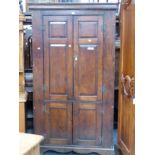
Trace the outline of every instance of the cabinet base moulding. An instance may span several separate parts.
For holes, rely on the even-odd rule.
[[[41,154],[42,154],[48,151],[53,151],[67,153],[72,152],[85,154],[88,153],[97,153],[101,155],[114,155],[114,147],[110,148],[96,147],[86,147],[82,146],[72,145],[68,146],[70,145],[65,146],[59,145],[61,146],[55,145],[42,145],[40,146],[41,150]]]

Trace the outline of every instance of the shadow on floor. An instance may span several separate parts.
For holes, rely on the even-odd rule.
[[[47,152],[43,154],[45,155],[100,155],[98,153],[94,153],[82,154],[83,153],[79,154],[77,153],[72,151],[67,153],[61,153],[53,151],[47,151]]]

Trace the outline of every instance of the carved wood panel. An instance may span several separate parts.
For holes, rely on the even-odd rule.
[[[119,86],[119,100],[118,115],[119,113],[118,122],[118,148],[122,151],[124,155],[134,155],[135,153],[134,147],[135,143],[134,135],[135,129],[135,105],[133,104],[133,100],[135,96],[134,92],[135,80],[135,9],[134,2],[130,0],[126,1],[123,1],[121,7],[121,46],[120,67],[120,74],[119,81],[120,79]]]
[[[124,95],[132,99],[134,98],[135,94],[135,80],[133,76],[132,78],[128,75],[124,76],[123,73],[121,79],[122,87],[122,91],[123,95]]]

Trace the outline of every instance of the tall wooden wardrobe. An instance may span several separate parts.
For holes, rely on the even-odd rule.
[[[113,4],[69,4],[31,4],[30,9],[32,12],[32,26],[33,32],[32,36],[33,42],[33,62],[34,84],[34,121],[35,133],[44,135],[45,140],[41,148],[42,151],[53,150],[60,152],[73,151],[81,153],[97,152],[104,155],[113,155],[114,148],[113,145],[113,111],[114,89],[114,84],[115,48],[114,44],[115,34],[115,15],[117,6]]]

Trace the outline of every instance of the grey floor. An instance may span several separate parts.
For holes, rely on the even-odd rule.
[[[113,132],[113,136],[114,148],[115,150],[114,155],[117,155],[117,130],[115,128]]]
[[[66,153],[60,153],[53,151],[49,151],[43,154],[44,155],[79,155],[76,153],[72,152]],[[114,129],[113,133],[114,137],[113,135],[114,138],[113,139],[115,152],[114,155],[117,155],[117,131],[118,130]],[[80,155],[99,155],[96,153],[90,153],[88,154],[79,154]]]

